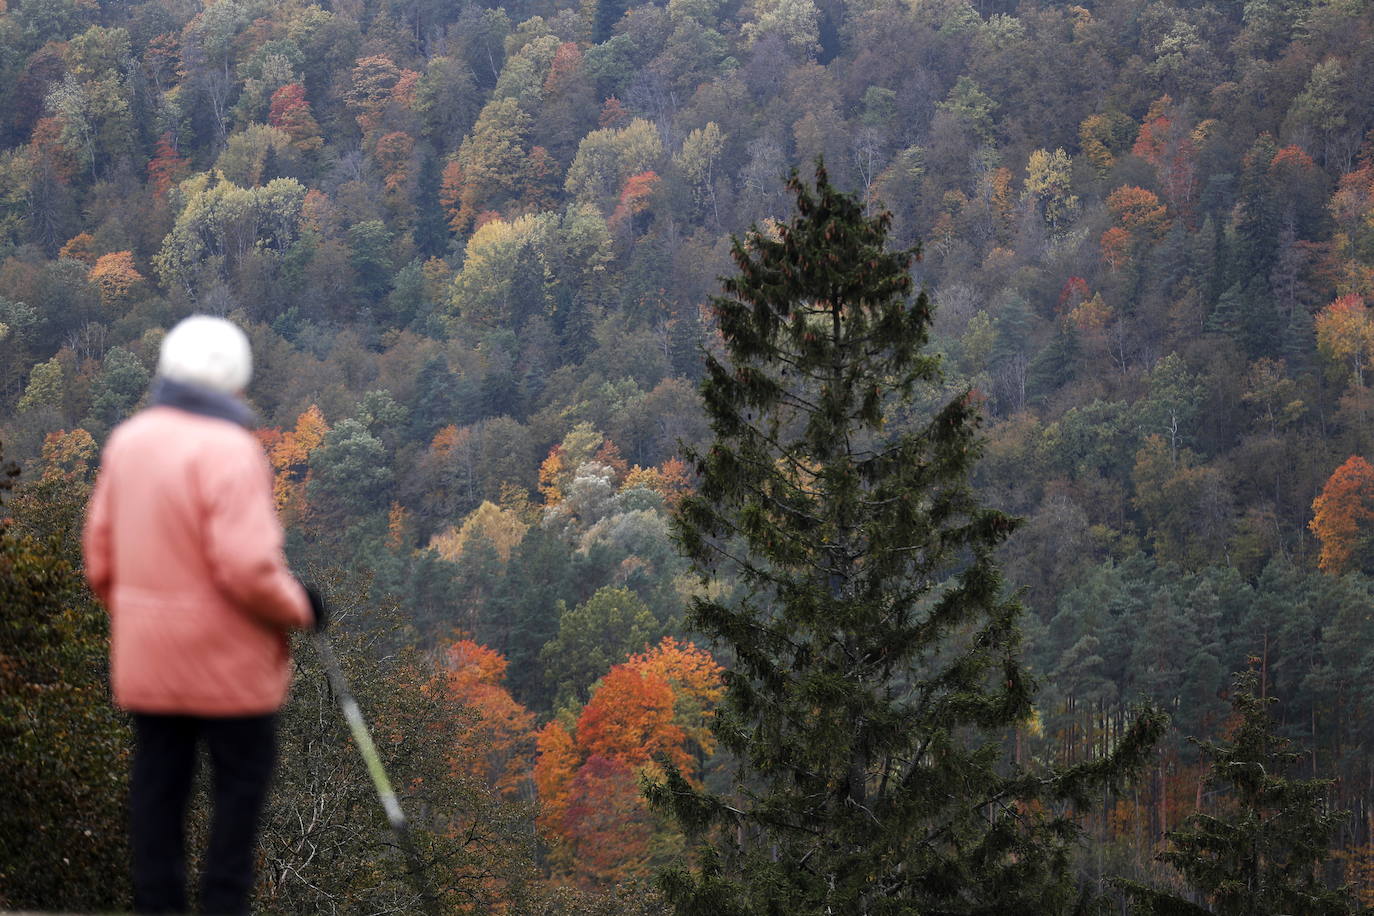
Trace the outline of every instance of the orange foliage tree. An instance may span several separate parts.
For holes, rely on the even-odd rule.
[[[1374,144],[1358,168],[1341,177],[1329,205],[1329,210],[1336,228],[1332,236],[1332,247],[1338,272],[1337,287],[1340,292],[1374,295],[1374,264],[1370,256],[1374,248]]]
[[[1354,455],[1335,470],[1313,503],[1314,516],[1309,526],[1321,544],[1319,566],[1324,571],[1338,574],[1346,570],[1359,552],[1370,531],[1370,522],[1374,520],[1374,468],[1362,456]]]
[[[93,437],[85,429],[78,427],[70,432],[61,430],[50,433],[46,436],[42,448],[43,480],[48,481],[56,479],[84,479],[99,452]]]
[[[659,177],[654,171],[650,170],[629,177],[623,186],[618,203],[607,222],[612,229],[620,227],[648,210],[652,196],[659,185]]]
[[[598,117],[598,127],[603,128],[620,128],[626,126],[632,118],[630,112],[617,97],[611,96],[605,100]]]
[[[283,432],[268,448],[269,456],[274,472],[274,496],[277,508],[288,524],[301,521],[308,513],[306,494],[310,476],[309,463],[310,456],[321,444],[329,428],[318,406],[312,405],[300,415],[293,430]]]
[[[554,445],[539,467],[538,488],[546,505],[551,507],[559,504],[564,496],[563,480],[570,469],[566,468],[561,445]]]
[[[553,842],[553,859],[560,871],[589,887],[624,880],[649,871],[659,850],[666,852],[674,841],[658,826],[638,792],[639,775],[659,772],[658,761],[668,760],[695,781],[705,758],[715,748],[709,722],[723,693],[722,669],[705,650],[669,637],[653,648],[613,667],[595,690],[571,729],[556,719],[540,731],[534,777],[543,809],[539,823]]]
[[[70,183],[79,169],[80,164],[75,152],[62,142],[63,127],[61,121],[54,117],[42,117],[36,122],[30,137],[30,144],[38,159],[46,163],[55,179],[62,184]]]
[[[593,460],[605,465],[611,469],[617,486],[622,483],[629,471],[629,465],[623,458],[619,449],[615,442],[608,438],[601,445],[593,455]]]
[[[552,94],[565,93],[576,90],[585,78],[582,73],[583,55],[575,42],[564,42],[556,50],[544,83],[544,92]]]
[[[521,171],[521,204],[528,212],[537,212],[556,208],[561,181],[562,171],[557,160],[543,146],[533,146],[526,158]]]
[[[1114,270],[1127,264],[1131,261],[1130,252],[1132,237],[1128,231],[1118,226],[1113,226],[1106,230],[1101,237],[1100,246],[1101,257],[1106,264]]]
[[[545,725],[539,732],[536,739],[537,759],[534,769],[534,781],[541,804],[540,824],[552,828],[562,824],[563,817],[571,800],[571,782],[582,760],[573,735],[559,720],[555,719]]]
[[[619,759],[592,756],[580,767],[570,784],[569,800],[561,824],[563,835],[575,849],[575,875],[584,886],[605,887],[629,880],[649,878],[655,869],[650,850],[656,838],[655,823],[640,796],[637,775],[633,767]]]
[[[1168,230],[1169,224],[1166,208],[1154,193],[1146,189],[1134,186],[1122,186],[1113,191],[1107,199],[1108,207],[1118,225],[1132,232],[1144,232],[1156,237],[1161,236]]]
[[[139,285],[143,283],[144,278],[136,268],[131,251],[120,251],[104,254],[98,258],[88,274],[88,280],[97,286],[102,304],[108,309],[113,309],[122,304]]]
[[[59,257],[78,260],[88,264],[93,264],[96,257],[92,249],[94,244],[93,236],[87,232],[82,232],[71,238],[59,249]]]
[[[358,59],[351,73],[351,87],[344,96],[347,106],[355,112],[355,118],[366,139],[370,140],[380,126],[383,110],[392,97],[392,92],[403,73],[390,58],[383,55],[374,55]]]
[[[657,755],[667,755],[679,768],[689,763],[684,747],[686,735],[674,720],[674,692],[666,680],[657,674],[629,664],[621,664],[612,668],[583,710],[577,722],[576,735],[578,746],[589,757],[614,758],[637,768],[653,768]]]
[[[467,639],[453,641],[444,651],[447,690],[452,697],[475,712],[474,720],[459,728],[459,746],[484,748],[482,756],[455,753],[455,764],[467,774],[482,779],[508,799],[528,798],[536,740],[533,714],[514,699],[503,685],[508,661],[496,651]]]
[[[1121,186],[1108,196],[1107,204],[1115,223],[1103,233],[1100,242],[1102,260],[1115,270],[1131,263],[1137,251],[1149,240],[1159,238],[1168,230],[1170,223],[1165,207],[1154,193],[1146,189],[1133,186]]]
[[[1184,129],[1171,97],[1166,94],[1151,104],[1131,152],[1154,165],[1166,198],[1175,212],[1186,217],[1190,215],[1197,193],[1196,142],[1192,134]]]
[[[148,161],[147,168],[150,183],[157,197],[164,197],[169,189],[190,174],[190,160],[179,155],[173,143],[172,133],[164,133],[158,140],[153,158]]]
[[[1341,863],[1344,881],[1351,889],[1358,903],[1364,908],[1374,907],[1374,842],[1350,848],[1335,851],[1332,856]]]
[[[383,173],[383,183],[388,195],[394,198],[401,194],[409,181],[415,140],[411,135],[403,131],[393,131],[381,136],[377,141],[374,157]]]
[[[450,160],[445,166],[441,174],[439,200],[449,218],[449,226],[452,231],[461,231],[466,215],[463,208],[464,184],[462,165],[456,160]]]
[[[681,642],[669,636],[647,652],[630,657],[623,666],[659,677],[671,687],[674,696],[673,723],[703,758],[715,749],[715,739],[710,727],[715,708],[724,693],[723,669],[708,652],[688,642]]]
[[[410,539],[410,523],[412,512],[400,503],[393,501],[390,506],[388,514],[387,536],[385,543],[387,549],[393,552],[400,552]]]

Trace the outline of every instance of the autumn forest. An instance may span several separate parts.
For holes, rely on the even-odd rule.
[[[833,902],[833,912],[992,912],[1000,880],[1040,888],[1055,912],[1352,913],[1374,907],[1374,105],[1374,5],[1362,0],[618,0],[0,0],[0,799],[0,908],[107,912],[130,906],[123,818],[131,731],[108,697],[106,616],[81,579],[79,528],[106,435],[144,405],[163,335],[186,314],[222,314],[248,331],[256,361],[249,391],[293,568],[329,597],[337,646],[408,810],[446,912],[559,914],[764,913],[748,882],[813,913],[803,881],[785,892],[749,854],[776,823],[727,821],[746,800],[776,813],[787,729],[769,731],[763,687],[811,661],[796,626],[788,664],[770,669],[735,612],[841,598],[797,583],[807,528],[789,529],[745,492],[843,511],[846,486],[804,411],[767,425],[754,414],[807,406],[762,379],[801,376],[825,335],[800,322],[795,340],[759,316],[828,250],[866,252],[846,280],[865,290],[843,316],[896,356],[855,358],[856,422],[927,471],[863,477],[867,493],[904,494],[939,527],[945,502],[967,516],[919,608],[977,604],[989,623],[953,617],[940,636],[1002,653],[981,694],[908,758],[957,760],[961,780],[1009,798],[1004,872],[948,863],[896,909]],[[316,660],[301,643],[259,858],[255,903],[263,912],[402,913],[416,901]],[[865,558],[850,571],[888,596],[910,574]],[[1250,848],[1255,870],[1239,892],[1218,844]],[[885,869],[861,858],[893,837],[854,839],[840,870]],[[932,641],[920,664],[945,663]]]

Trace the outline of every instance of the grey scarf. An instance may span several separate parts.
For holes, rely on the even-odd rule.
[[[237,398],[202,386],[180,382],[160,376],[154,380],[150,395],[149,406],[166,406],[196,414],[226,420],[252,430],[257,424],[257,417],[249,407]]]

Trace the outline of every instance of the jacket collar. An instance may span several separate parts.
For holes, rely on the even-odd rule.
[[[177,381],[160,376],[155,379],[150,396],[150,406],[166,406],[196,414],[229,421],[245,428],[252,429],[257,425],[257,417],[249,407],[237,398],[205,387]]]

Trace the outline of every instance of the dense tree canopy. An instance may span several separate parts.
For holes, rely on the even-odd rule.
[[[611,674],[669,637],[686,646],[685,609],[696,599],[728,605],[748,595],[748,582],[727,573],[699,583],[669,535],[669,515],[700,483],[678,454],[712,435],[695,389],[725,330],[708,303],[731,268],[731,235],[772,239],[793,214],[784,176],[824,155],[832,183],[857,194],[867,216],[889,211],[893,250],[923,244],[910,275],[932,298],[928,350],[942,365],[926,395],[888,418],[884,435],[902,436],[959,395],[985,417],[972,487],[979,503],[1025,519],[995,552],[1009,587],[1024,590],[1024,668],[1042,687],[1010,746],[1019,763],[1071,766],[1115,749],[1141,699],[1166,708],[1174,722],[1148,775],[1125,798],[1072,809],[1094,844],[1072,867],[1085,887],[1113,874],[1159,884],[1177,880],[1151,854],[1188,813],[1224,810],[1231,791],[1199,792],[1204,762],[1186,736],[1219,737],[1231,673],[1260,658],[1260,695],[1277,697],[1275,730],[1301,747],[1334,811],[1369,809],[1374,756],[1366,489],[1374,432],[1369,306],[1374,286],[1374,13],[1367,4],[1322,0],[840,3],[828,0],[409,2],[11,0],[0,4],[0,437],[34,500],[59,505],[58,475],[85,475],[110,429],[142,404],[163,332],[193,310],[231,316],[250,333],[257,371],[250,387],[293,562],[371,571],[376,595],[395,599],[434,672],[450,672],[445,649],[467,640],[508,660],[505,679],[450,696],[506,723],[464,727],[490,736],[530,715],[533,733],[485,759],[534,760],[524,777],[491,776],[507,804],[539,794],[549,855],[534,854],[568,909],[650,904],[614,883],[674,862],[684,849],[638,800],[639,762],[578,751],[576,726]],[[100,659],[100,624],[67,556],[40,614]],[[1326,881],[1374,875],[1374,843],[1365,817],[1338,823]],[[674,720],[711,791],[730,789],[720,759],[674,702]],[[8,546],[44,569],[56,562],[45,532],[13,529]],[[602,803],[566,812],[548,793],[575,780]],[[618,829],[639,858],[582,860],[568,850],[612,850]],[[539,776],[543,747],[563,761],[564,782]],[[98,670],[81,666],[60,683],[98,685]],[[40,631],[20,628],[35,658],[46,658]],[[25,901],[4,878],[0,901]]]

